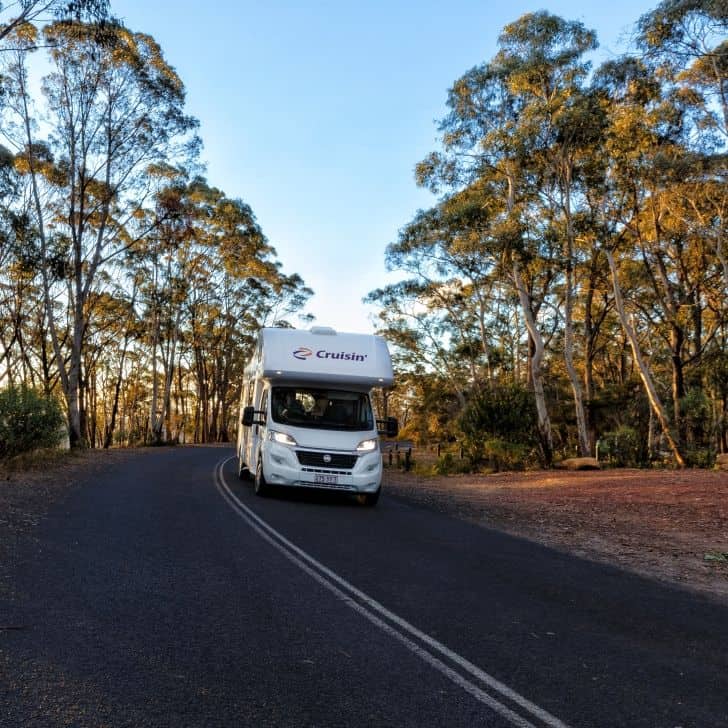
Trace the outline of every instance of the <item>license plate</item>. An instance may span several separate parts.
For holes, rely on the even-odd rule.
[[[314,483],[318,484],[331,485],[336,485],[338,482],[338,478],[336,475],[320,474],[314,474]]]

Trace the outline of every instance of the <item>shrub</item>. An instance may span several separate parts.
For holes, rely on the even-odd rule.
[[[686,464],[691,467],[704,468],[710,469],[715,465],[716,459],[716,452],[711,448],[696,448],[688,447],[684,453]]]
[[[459,474],[471,472],[472,468],[469,460],[458,459],[451,453],[445,453],[440,457],[432,467],[432,473],[435,475],[442,475]]]
[[[710,446],[718,429],[718,423],[714,421],[713,409],[710,400],[702,390],[695,388],[688,390],[685,397],[680,400],[680,407],[688,448],[695,451],[710,450]]]
[[[492,438],[483,442],[483,452],[490,469],[497,472],[503,470],[522,470],[539,464],[534,445],[508,441],[502,438]]]
[[[47,396],[31,388],[23,386],[6,388],[0,392],[0,458],[9,458],[39,448],[57,447],[60,443],[63,435],[62,429],[64,418],[58,402],[54,397]]]
[[[610,464],[621,467],[628,466],[633,466],[637,464],[640,450],[640,446],[638,434],[633,428],[624,425],[611,432],[605,433],[599,440],[598,446],[599,458],[605,460]]]
[[[533,394],[519,385],[495,385],[475,392],[460,417],[459,424],[464,436],[463,443],[464,451],[473,464],[477,465],[487,459],[494,468],[520,469],[534,459],[538,446],[537,416]]]

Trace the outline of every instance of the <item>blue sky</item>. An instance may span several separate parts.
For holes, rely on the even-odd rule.
[[[316,316],[316,323],[350,331],[372,332],[371,313],[360,301],[371,290],[400,277],[385,272],[384,249],[419,208],[430,206],[435,199],[413,183],[413,166],[437,146],[436,120],[444,116],[447,89],[466,69],[493,57],[501,28],[525,13],[543,8],[596,30],[601,44],[599,58],[623,52],[636,19],[657,4],[623,0],[578,2],[572,1],[494,3],[487,0],[331,2],[230,2],[112,0],[113,10],[131,29],[153,34],[187,87],[188,111],[200,119],[209,182],[250,204],[288,274],[297,271],[316,292],[307,309]]]

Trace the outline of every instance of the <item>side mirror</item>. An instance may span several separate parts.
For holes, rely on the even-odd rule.
[[[241,421],[243,426],[249,427],[254,424],[255,410],[253,406],[248,406],[243,409]]]

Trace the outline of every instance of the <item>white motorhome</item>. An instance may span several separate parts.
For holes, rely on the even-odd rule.
[[[388,417],[383,433],[378,430],[369,394],[374,387],[389,387],[394,383],[391,359],[385,340],[378,336],[337,332],[328,327],[314,327],[309,330],[266,328],[261,330],[255,352],[245,371],[237,445],[240,478],[254,477],[256,494],[264,495],[271,486],[292,486],[338,490],[357,494],[364,503],[374,506],[381,490],[382,468],[379,434],[397,435],[397,421]]]

